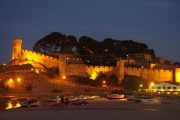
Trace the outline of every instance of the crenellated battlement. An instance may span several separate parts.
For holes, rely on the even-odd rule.
[[[29,50],[24,50],[23,48],[22,53],[31,54],[33,54],[39,56],[49,59],[50,59],[58,61],[60,59],[56,58],[43,54],[39,53]]]
[[[57,67],[58,68],[59,59],[55,58],[53,58],[53,57],[38,53],[33,51],[27,50],[22,50],[22,54],[21,58],[23,59],[27,59],[28,60],[33,61],[44,64],[46,67]]]
[[[130,75],[137,76],[141,77],[146,80],[153,80],[161,82],[162,81],[172,81],[173,79],[173,72],[172,70],[158,69],[148,69],[144,68],[130,67],[126,67],[124,68],[125,70],[125,74]]]
[[[90,69],[111,69],[115,67],[111,66],[91,66],[87,65],[86,67]]]
[[[114,67],[112,66],[86,66],[86,72],[90,75],[94,72],[104,72],[102,73],[106,72],[110,72],[113,71]]]
[[[149,69],[137,67],[125,67],[126,70],[131,70],[132,71],[136,70],[141,71],[153,71],[151,72],[156,71],[163,72],[161,71],[168,72],[172,72],[172,70],[170,69]]]

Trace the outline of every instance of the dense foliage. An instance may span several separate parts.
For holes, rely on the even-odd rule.
[[[155,52],[151,49],[149,49],[147,45],[143,43],[135,42],[132,40],[117,40],[109,38],[102,40],[104,41],[99,41],[95,40],[92,38],[87,36],[83,36],[78,39],[80,40],[77,40],[75,36],[69,35],[69,36],[62,34],[58,32],[54,32],[42,38],[35,43],[33,49],[34,51],[47,54],[50,53],[57,53],[61,52],[66,53],[73,53],[77,55],[83,59],[84,63],[92,65],[115,65],[116,63],[116,58],[126,58],[128,54],[143,53],[148,53],[152,55],[152,57],[155,57]]]
[[[100,73],[99,72],[99,76],[94,80],[93,80],[89,78],[78,76],[68,76],[69,80],[68,78],[68,81],[73,82],[77,84],[82,84],[94,86],[101,86],[103,85],[103,81],[106,81],[105,85],[106,84],[108,86],[112,86],[119,87],[119,82],[117,77],[115,77],[117,76],[113,74],[108,76],[106,74]]]
[[[129,75],[125,75],[125,76],[121,83],[121,87],[122,87],[127,90],[132,91],[138,91],[136,90],[140,89],[140,84],[142,84],[144,90],[144,88],[147,88],[147,83],[148,85],[147,81],[146,81],[139,77]]]

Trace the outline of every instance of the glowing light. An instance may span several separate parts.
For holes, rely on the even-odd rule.
[[[8,106],[4,109],[12,109],[13,107],[12,103],[10,102],[8,102],[7,105]]]
[[[14,86],[14,82],[11,77],[5,84],[7,86],[11,88],[13,88],[15,85]]]
[[[17,78],[17,82],[21,82],[21,78]]]
[[[6,109],[5,107],[6,110],[14,108],[18,108],[22,106],[21,105],[20,103],[15,103],[17,104],[13,105],[12,102],[8,102],[7,105]]]
[[[176,75],[175,73],[176,82],[180,82],[180,68],[176,68]]]
[[[14,108],[18,108],[22,106],[21,105],[20,103],[16,103],[16,106],[15,104]]]
[[[139,85],[141,89],[143,86],[143,84],[142,84]]]
[[[128,101],[128,99],[127,98],[124,98],[120,99],[120,101]]]
[[[66,76],[63,76],[63,79],[66,79]]]
[[[95,80],[97,78],[98,74],[95,70],[94,73],[93,71],[90,77],[90,79]]]
[[[35,72],[38,74],[39,72],[39,70],[37,68]]]
[[[106,82],[104,79],[102,82],[102,87],[107,87]]]
[[[104,80],[101,82],[104,84],[106,84],[106,81]]]
[[[150,84],[151,88],[151,90],[154,85],[154,83],[152,81]]]

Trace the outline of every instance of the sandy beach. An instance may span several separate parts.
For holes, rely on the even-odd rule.
[[[85,106],[84,105],[80,106],[71,105],[65,106],[67,105],[60,106],[58,110],[57,109],[57,108],[52,106],[53,103],[49,103],[45,104],[44,105],[37,108],[20,108],[16,109],[6,110],[0,112],[0,120],[52,120],[75,120],[73,119],[80,120],[111,120],[115,119],[134,120],[179,120],[180,118],[180,103],[164,104],[150,105],[138,103],[136,103],[128,101],[112,100],[108,100],[104,98],[99,98],[99,99],[88,101],[89,104]]]

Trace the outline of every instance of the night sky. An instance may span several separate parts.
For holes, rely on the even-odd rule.
[[[12,38],[18,36],[22,37],[23,41],[23,49],[32,49],[34,43],[41,38],[50,33],[55,31],[60,32],[67,35],[74,35],[78,38],[84,35],[89,36],[95,39],[100,41],[106,38],[111,38],[124,40],[127,39],[131,39],[135,41],[146,43],[150,48],[154,49],[157,55],[167,58],[167,59],[180,61],[180,0],[0,0],[0,63],[7,62],[11,57],[11,42]]]

